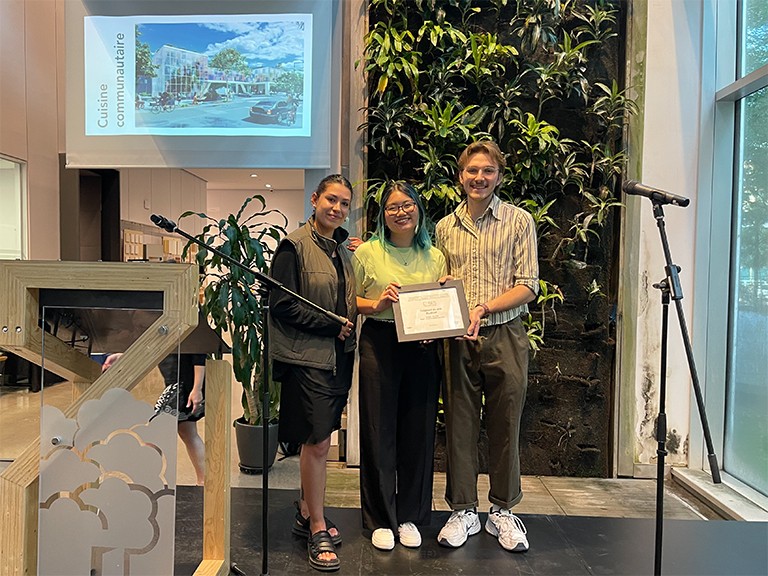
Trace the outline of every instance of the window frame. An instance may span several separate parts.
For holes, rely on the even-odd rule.
[[[16,191],[18,201],[19,243],[20,251],[19,258],[23,260],[28,259],[29,253],[28,201],[28,195],[26,175],[27,166],[25,161],[5,155],[0,154],[0,161],[7,162],[16,165],[18,172],[18,187]],[[3,199],[8,197],[3,193],[3,198],[0,198],[0,209],[6,210]]]
[[[696,262],[709,264],[696,266],[697,297],[694,305],[695,329],[694,348],[695,356],[704,358],[705,403],[713,442],[719,465],[723,466],[724,457],[729,345],[731,339],[730,300],[732,296],[731,274],[723,275],[722,270],[733,271],[735,263],[732,241],[738,218],[734,205],[739,175],[741,104],[746,97],[768,86],[768,63],[739,78],[743,23],[743,2],[710,0],[708,8],[704,10],[702,51],[703,75],[701,118],[701,145],[699,169]],[[689,468],[708,471],[707,451],[697,410],[691,410]],[[764,508],[768,509],[768,498],[721,469],[721,477],[727,485]],[[695,407],[695,399],[691,394],[691,404]]]

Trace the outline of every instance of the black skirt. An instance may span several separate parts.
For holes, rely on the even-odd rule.
[[[335,377],[332,371],[312,368],[274,361],[275,379],[281,381],[280,412],[278,436],[280,442],[303,444],[316,444],[324,440],[341,427],[341,415],[347,403],[351,381],[354,358],[354,352],[337,354],[337,368]]]
[[[179,422],[188,421],[197,421],[204,417],[204,409],[205,403],[204,398],[197,412],[192,412],[192,407],[187,407],[189,396],[194,386],[194,372],[195,366],[205,366],[206,355],[202,354],[178,354],[172,353],[160,362],[158,366],[163,376],[166,386],[166,390],[175,383],[179,382],[178,391],[177,417]],[[205,393],[205,387],[203,383],[203,397]]]

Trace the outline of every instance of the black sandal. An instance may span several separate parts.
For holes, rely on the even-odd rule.
[[[299,502],[294,502],[297,509],[297,512],[295,516],[295,521],[291,529],[292,533],[297,536],[304,538],[309,538],[310,534],[310,519],[302,516]],[[331,535],[332,542],[336,547],[342,543],[342,537],[340,532],[334,523],[325,516],[326,530],[330,533],[330,529],[336,529],[337,533],[336,536]]]
[[[324,560],[320,558],[320,554],[329,553],[336,554],[335,548],[330,535],[327,530],[323,530],[311,535],[308,539],[308,558],[310,566],[317,570],[326,572],[331,571],[337,571],[340,567],[340,561],[337,555],[333,560]]]

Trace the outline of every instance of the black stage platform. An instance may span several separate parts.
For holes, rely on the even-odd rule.
[[[423,543],[420,549],[407,549],[398,544],[392,552],[377,551],[363,534],[359,509],[331,509],[325,512],[338,525],[344,540],[338,551],[343,567],[335,574],[416,575],[503,575],[526,574],[546,575],[609,574],[632,575],[653,573],[655,523],[653,519],[521,515],[527,528],[532,549],[526,553],[514,554],[504,551],[493,537],[483,531],[470,539],[461,549],[450,549],[439,546],[436,540],[437,533],[449,516],[448,512],[433,512],[431,525],[422,529]],[[663,575],[768,575],[768,523],[721,521],[666,520],[664,526]],[[290,528],[295,512],[293,501],[299,496],[297,491],[271,490],[269,506],[269,573],[273,575],[321,574],[308,566],[305,541],[291,535]],[[232,488],[231,560],[248,576],[259,576],[262,571],[261,548],[261,489]],[[177,491],[176,576],[191,575],[201,559],[202,488],[181,486]]]

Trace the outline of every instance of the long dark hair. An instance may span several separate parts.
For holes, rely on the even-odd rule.
[[[390,235],[390,231],[386,225],[384,208],[390,196],[396,191],[404,194],[410,198],[416,205],[419,214],[413,242],[414,247],[418,250],[423,251],[429,250],[432,244],[427,225],[427,219],[422,201],[412,186],[406,182],[402,181],[390,181],[381,196],[380,207],[376,221],[377,225],[373,239],[377,239],[385,245],[391,244],[389,239]]]

